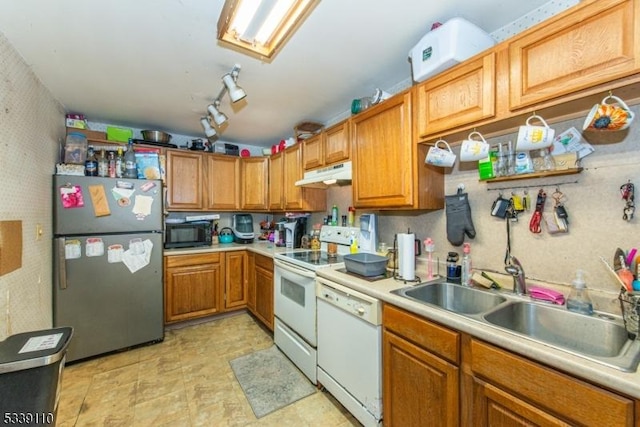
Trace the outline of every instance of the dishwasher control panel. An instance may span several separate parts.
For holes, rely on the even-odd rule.
[[[321,279],[317,279],[317,285],[316,294],[318,298],[343,310],[369,323],[376,325],[381,324],[381,305],[379,300],[341,285]]]

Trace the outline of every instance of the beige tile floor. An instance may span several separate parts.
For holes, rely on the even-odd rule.
[[[361,425],[329,394],[321,391],[259,419],[254,414],[231,370],[229,361],[244,354],[267,348],[273,344],[272,336],[247,313],[242,313],[194,325],[166,330],[164,342],[65,366],[59,404],[57,426],[329,426],[357,426]]]

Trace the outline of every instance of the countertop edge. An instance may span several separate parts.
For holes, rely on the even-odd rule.
[[[391,293],[393,290],[409,286],[402,281],[391,279],[386,279],[372,282],[349,275],[331,268],[317,269],[317,275],[333,281],[370,296],[461,332],[467,333],[477,338],[498,346],[562,372],[563,371],[584,380],[618,392],[633,398],[640,399],[640,372],[629,373],[605,366],[557,349],[474,319],[416,302]]]

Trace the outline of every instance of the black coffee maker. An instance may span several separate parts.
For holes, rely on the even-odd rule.
[[[286,236],[286,248],[301,248],[302,237],[306,234],[307,226],[307,217],[298,217],[296,218],[292,218],[286,223],[284,225]]]

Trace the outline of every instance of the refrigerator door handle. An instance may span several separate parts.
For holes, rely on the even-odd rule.
[[[58,270],[58,284],[59,288],[63,290],[67,288],[66,262],[65,243],[66,243],[65,238],[57,238],[57,254],[58,260],[57,259]]]

